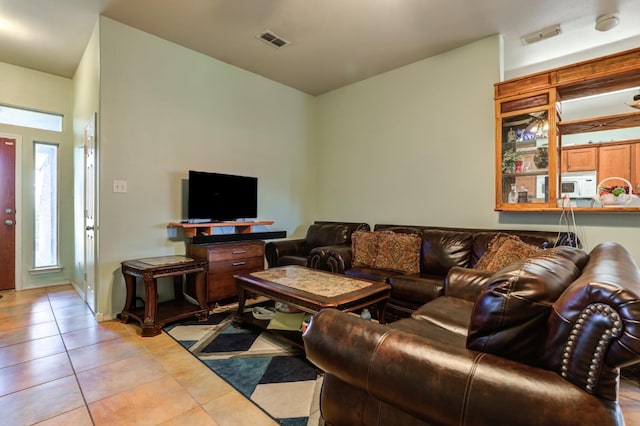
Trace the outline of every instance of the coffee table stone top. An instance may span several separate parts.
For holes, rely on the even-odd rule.
[[[250,275],[288,287],[325,297],[332,297],[369,287],[373,283],[362,280],[356,279],[341,275],[294,265],[273,268],[262,271],[250,273]]]

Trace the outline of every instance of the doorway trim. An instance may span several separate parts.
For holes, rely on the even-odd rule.
[[[22,135],[0,132],[0,137],[10,138],[16,140],[15,161],[15,209],[16,213],[15,230],[15,286],[16,291],[22,290],[23,286],[22,265],[22,241],[23,232],[22,223],[24,216],[22,209],[22,145],[23,139]]]

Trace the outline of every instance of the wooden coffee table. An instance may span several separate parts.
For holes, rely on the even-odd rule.
[[[235,324],[242,324],[245,302],[248,294],[257,294],[286,304],[312,314],[326,308],[334,308],[345,312],[349,312],[371,306],[376,307],[380,323],[384,323],[386,304],[390,294],[391,287],[387,283],[374,282],[351,278],[344,275],[326,272],[301,266],[283,266],[247,274],[235,275],[235,282],[238,295],[238,309],[234,319]]]

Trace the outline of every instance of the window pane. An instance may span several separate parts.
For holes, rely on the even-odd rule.
[[[62,131],[62,115],[40,112],[0,105],[0,123],[25,127],[35,128],[45,130],[60,132]]]
[[[35,143],[35,198],[34,202],[35,212],[35,253],[34,268],[55,266],[58,262],[57,219],[57,186],[58,163],[57,159],[58,145]]]

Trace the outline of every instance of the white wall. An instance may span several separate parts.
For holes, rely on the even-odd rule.
[[[512,229],[567,230],[566,222],[560,227],[561,213],[499,213],[494,211],[494,117],[493,84],[500,80],[500,38],[494,36],[432,58],[427,59],[320,96],[318,100],[318,151],[318,218],[365,221],[373,225],[380,223]],[[636,213],[576,213],[577,230],[587,251],[601,241],[617,241],[626,247],[640,264],[640,216]]]
[[[73,166],[75,178],[74,183],[74,254],[73,273],[74,281],[82,292],[86,294],[86,284],[84,278],[84,246],[85,242],[84,223],[84,171],[84,136],[85,128],[94,115],[99,109],[99,84],[100,80],[99,41],[99,25],[98,20],[73,79],[74,107],[74,159]]]
[[[99,247],[100,259],[98,308],[106,317],[120,311],[124,302],[124,287],[119,269],[123,259],[185,253],[184,242],[170,239],[169,222],[181,219],[181,181],[187,178],[189,169],[245,175],[258,177],[259,193],[258,215],[260,219],[277,221],[271,229],[285,230],[292,234],[315,218],[315,98],[272,81],[179,46],[103,17],[100,21],[100,123]],[[112,183],[114,179],[127,181],[128,193],[112,193]]]
[[[20,221],[21,239],[17,244],[21,248],[22,270],[16,275],[16,289],[24,289],[54,284],[66,283],[70,282],[72,271],[67,267],[73,264],[73,240],[65,237],[73,234],[73,170],[71,166],[73,159],[72,128],[72,80],[4,63],[0,63],[0,79],[2,86],[0,93],[0,103],[8,105],[54,113],[63,114],[63,133],[0,124],[0,133],[5,133],[22,136],[21,158],[15,159],[21,164],[21,192],[22,206],[16,206],[16,221]],[[43,274],[33,274],[28,271],[33,268],[34,238],[34,218],[33,214],[34,202],[34,154],[33,141],[57,143],[59,147],[59,233],[60,237],[59,252],[60,264],[65,267],[62,271]]]

